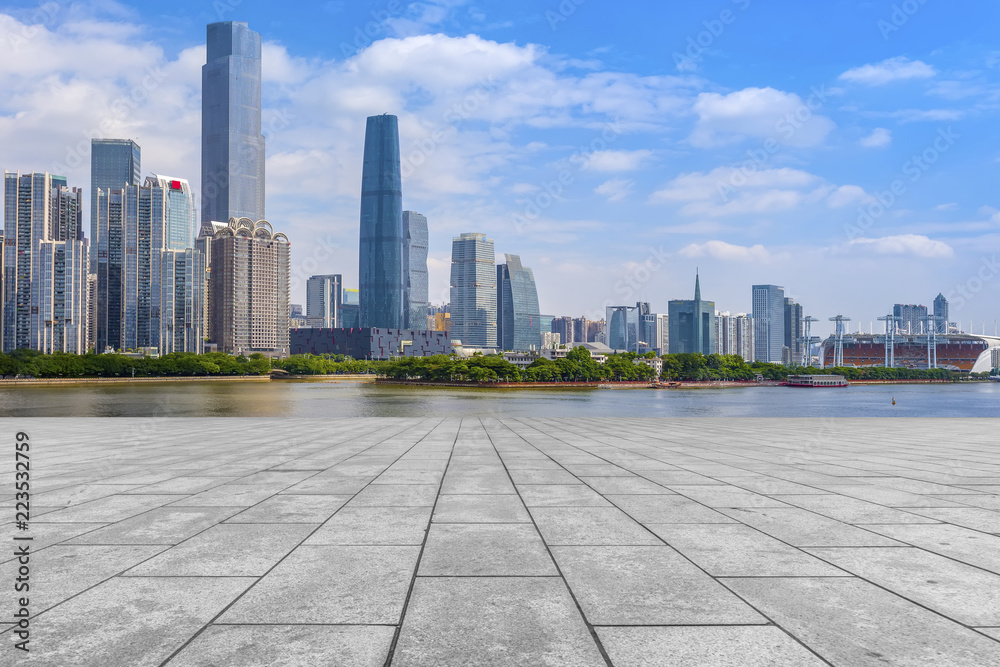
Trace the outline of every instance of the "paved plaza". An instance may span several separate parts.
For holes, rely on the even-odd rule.
[[[233,420],[2,420],[9,463],[14,459],[13,433],[24,430],[31,436],[30,659],[15,649],[11,614],[16,576],[13,473],[0,479],[4,513],[0,563],[0,663],[74,667],[302,667],[530,666],[567,667],[822,666],[1000,667],[1000,439],[991,420],[731,420],[427,419]]]

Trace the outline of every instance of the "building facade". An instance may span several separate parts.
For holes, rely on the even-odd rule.
[[[526,351],[538,349],[541,344],[541,321],[537,292],[532,270],[523,266],[518,255],[505,254],[506,263],[496,266],[497,301],[497,346],[506,351]]]
[[[37,247],[37,256],[32,283],[32,314],[37,310],[37,324],[32,331],[31,347],[46,354],[58,352],[85,354],[88,350],[88,283],[87,278],[89,269],[88,248],[83,240],[41,241]]]
[[[192,247],[182,250],[162,250],[160,263],[161,285],[158,347],[161,354],[180,352],[199,354],[203,352],[205,337],[204,323],[205,277],[205,258],[202,252]]]
[[[893,307],[893,316],[900,318],[896,320],[897,332],[910,335],[924,334],[927,330],[927,322],[928,310],[926,306],[913,304],[895,304]]]
[[[284,233],[275,233],[267,221],[254,222],[248,219],[231,219],[227,226],[214,232],[211,243],[210,316],[212,340],[222,352],[248,355],[257,351],[273,357],[283,357],[289,354],[289,274],[290,244]]]
[[[715,303],[711,301],[703,301],[701,297],[700,276],[696,276],[694,300],[673,300],[668,303],[668,313],[670,330],[669,339],[669,353],[674,354],[684,353],[709,355],[716,352]]]
[[[428,255],[428,229],[426,217],[416,212],[404,211],[402,215],[403,233],[405,241],[404,258],[406,263],[405,272],[408,287],[405,300],[407,317],[406,329],[420,329],[426,326],[427,311],[429,303],[427,259]]]
[[[654,332],[650,332],[650,320],[647,316],[653,315],[648,302],[637,302],[636,306],[610,306],[606,307],[605,343],[610,349],[618,351],[636,352],[645,351],[648,341],[643,339],[655,337],[655,319],[651,322]]]
[[[91,176],[90,203],[91,209],[89,242],[92,251],[90,261],[92,274],[97,272],[97,257],[95,251],[100,241],[98,226],[97,195],[98,188],[106,191],[121,189],[130,185],[141,185],[141,149],[135,141],[128,139],[91,139]]]
[[[184,250],[192,247],[197,223],[197,215],[192,193],[189,182],[185,179],[153,174],[145,180],[146,187],[158,186],[164,192],[166,211],[166,218],[164,234],[164,247],[169,250]]]
[[[803,307],[787,296],[784,300],[784,347],[788,349],[788,358],[782,361],[788,365],[797,365],[801,363],[804,345],[801,339],[804,335],[803,324]]]
[[[940,292],[933,301],[933,312],[938,333],[948,333],[949,329],[949,303],[946,297]]]
[[[754,323],[754,360],[769,363],[781,363],[784,344],[784,288],[776,285],[753,285],[752,290],[752,315]]]
[[[306,318],[324,328],[340,328],[344,325],[341,322],[342,308],[343,282],[341,274],[315,275],[307,280]]]
[[[292,354],[341,354],[356,359],[384,360],[396,357],[420,357],[450,354],[453,350],[447,332],[422,329],[405,329],[401,330],[374,328],[329,329],[322,328],[291,329],[290,340]]]
[[[202,223],[246,218],[257,221],[265,218],[265,140],[262,134],[261,107],[261,36],[244,22],[220,22],[207,25],[207,61],[202,70]]]
[[[453,239],[450,290],[451,336],[467,347],[497,348],[497,276],[495,263],[494,241],[479,233],[465,233]]]
[[[404,329],[408,317],[406,261],[406,246],[402,218],[401,173],[397,117],[389,114],[367,118],[362,179],[360,226],[359,287],[360,291],[360,326],[368,328]]]

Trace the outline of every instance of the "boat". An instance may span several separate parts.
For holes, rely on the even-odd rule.
[[[783,386],[798,387],[844,387],[848,386],[848,382],[844,376],[838,375],[789,375]]]

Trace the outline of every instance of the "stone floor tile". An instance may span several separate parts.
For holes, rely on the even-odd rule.
[[[55,490],[33,494],[32,505],[50,507],[71,507],[102,498],[130,491],[130,490],[144,488],[139,485],[81,484]]]
[[[582,484],[583,482],[575,476],[565,470],[557,469],[518,469],[510,470],[510,476],[516,485],[529,484],[563,485],[564,484]]]
[[[607,667],[562,579],[557,578],[417,578],[392,662],[395,667],[442,667],[446,665],[460,665],[464,667],[524,667],[528,665],[544,665],[548,667]]]
[[[418,571],[418,576],[554,576],[558,573],[535,527],[529,524],[456,524],[434,523],[431,527]]]
[[[230,483],[210,489],[175,502],[174,506],[210,507],[215,506],[235,506],[248,507],[256,504],[274,495],[283,489],[283,485],[254,485],[234,484]]]
[[[433,521],[443,523],[527,523],[532,520],[519,496],[505,495],[441,495],[435,508]]]
[[[951,501],[942,500],[933,496],[916,494],[889,488],[881,487],[876,484],[866,485],[816,485],[833,493],[848,496],[891,507],[952,507],[957,505]]]
[[[251,585],[254,580],[247,578],[122,578],[118,577],[93,588],[32,620],[31,664],[46,667],[103,667],[123,665],[130,667],[157,667],[193,635]]]
[[[438,492],[438,485],[427,485],[406,484],[402,485],[370,485],[357,494],[347,505],[354,507],[402,507],[433,506]]]
[[[753,527],[773,537],[797,547],[814,546],[899,546],[898,542],[878,534],[821,516],[801,509],[788,507],[784,508],[721,509],[722,513],[740,522]]]
[[[75,544],[176,544],[232,516],[242,509],[237,507],[183,507],[169,506],[159,508],[74,538],[69,542]]]
[[[182,476],[152,484],[135,487],[123,493],[141,495],[171,494],[184,495],[196,494],[230,482],[236,478],[227,477]]]
[[[507,474],[502,467],[497,466],[493,472],[483,473],[462,471],[453,464],[446,473],[440,494],[470,495],[477,494],[493,495],[498,494],[516,494],[515,490]]]
[[[722,477],[717,480],[758,494],[771,496],[819,494],[826,494],[828,491],[772,477],[754,476],[756,477]],[[777,498],[783,501],[784,498]]]
[[[1000,537],[948,524],[920,524],[918,525],[872,525],[867,528],[895,540],[955,559],[962,562],[1000,574]]]
[[[588,486],[581,484],[575,485],[549,486],[545,485],[518,485],[518,491],[527,507],[605,507],[610,506],[610,502]]]
[[[531,507],[530,511],[547,545],[661,545],[659,540],[618,508],[584,507]]]
[[[135,496],[115,495],[102,498],[49,513],[41,517],[33,519],[33,523],[84,523],[99,522],[110,523],[124,520],[152,509],[176,502],[179,498],[174,495],[147,495]]]
[[[675,489],[679,494],[712,508],[746,508],[769,507],[788,507],[786,503],[780,500],[752,492],[738,487],[727,485],[723,486],[713,485],[707,486],[688,485]]]
[[[715,510],[700,504],[681,495],[644,496],[632,495],[611,495],[606,498],[642,524],[655,523],[734,523],[734,520]]]
[[[352,495],[356,494],[368,485],[375,477],[369,475],[356,477],[341,475],[324,475],[322,473],[286,488],[280,492],[284,494],[301,495]]]
[[[883,667],[887,664],[914,667],[945,665],[952,667],[995,667],[1000,664],[1000,644],[958,624],[866,582],[853,578],[755,578],[751,579],[723,579],[723,583],[779,625],[832,664],[856,667]]]
[[[720,626],[716,627],[599,627],[596,632],[615,667],[822,667],[827,664],[781,630],[775,627]]]
[[[412,578],[419,551],[419,547],[378,546],[302,546],[296,549],[235,604],[219,619],[220,623],[247,624],[265,623],[270,624],[354,624],[373,625],[398,623]]]
[[[305,545],[398,545],[419,545],[423,543],[431,513],[431,507],[357,507],[345,506],[306,540]]]
[[[588,621],[594,625],[648,625],[743,624],[766,623],[765,619],[714,580],[668,546],[652,547],[552,547],[552,553],[573,593],[579,602]]]
[[[613,477],[581,477],[580,479],[600,494],[605,495],[613,494],[644,495],[660,495],[673,494],[673,491],[655,482],[637,476],[629,477],[615,476]]]
[[[1000,533],[1000,512],[978,508],[920,508],[913,510],[915,514],[939,521],[964,527],[979,531],[997,534]]]
[[[420,485],[430,485],[439,486],[443,478],[444,470],[417,470],[395,469],[395,467],[387,470],[372,481],[372,485],[405,485],[409,484]]]
[[[78,536],[100,529],[106,525],[102,523],[88,523],[46,524],[31,522],[29,531],[22,535],[33,537],[31,544],[31,552],[36,553],[52,545],[64,542]],[[0,565],[14,559],[13,550],[3,549],[0,553]],[[13,535],[13,524],[6,524],[0,527],[0,535]]]
[[[667,543],[713,576],[722,577],[779,576],[849,576],[848,574],[796,548],[792,547],[748,526],[740,524],[647,524],[648,528]]]
[[[225,523],[294,523],[321,524],[328,519],[352,497],[345,495],[275,495],[227,519]]]
[[[937,520],[919,515],[917,509],[903,510],[887,507],[848,496],[829,494],[825,495],[785,495],[780,497],[784,502],[845,523],[854,524],[885,523],[936,523]]]
[[[197,637],[169,662],[169,667],[301,667],[305,665],[329,665],[339,667],[382,667],[388,655],[395,630],[390,626],[212,625]]]

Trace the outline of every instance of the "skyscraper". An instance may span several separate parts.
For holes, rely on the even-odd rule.
[[[204,292],[205,258],[201,251],[191,248],[181,250],[164,250],[161,254],[161,287],[159,310],[160,330],[158,340],[160,354],[169,354],[175,352],[202,353],[205,334],[203,312]]]
[[[406,247],[402,218],[401,175],[397,116],[385,115],[368,117],[365,138],[361,196],[359,278],[360,300],[360,326],[399,329],[406,328],[408,316],[407,305]]]
[[[453,239],[450,291],[451,323],[450,337],[461,341],[465,346],[474,347],[497,348],[497,292],[494,241],[479,233],[464,233]],[[364,294],[362,290],[362,304],[364,304]]]
[[[290,245],[284,233],[274,233],[269,222],[230,219],[228,225],[215,228],[203,226],[202,235],[211,235],[211,262],[209,303],[212,338],[222,352],[248,355],[255,352],[281,357],[289,355],[289,261]]]
[[[518,255],[505,254],[506,263],[497,265],[497,343],[504,351],[526,351],[539,348],[541,341],[540,317],[537,291],[532,270],[523,266]],[[583,331],[583,341],[587,334]]]
[[[192,247],[195,231],[197,215],[189,182],[185,179],[154,174],[146,179],[146,186],[157,185],[163,192],[166,199],[167,212],[166,217],[166,227],[164,231],[164,247],[169,250],[184,250]]]
[[[633,352],[637,353],[652,348],[650,342],[644,338],[656,338],[656,315],[652,313],[649,302],[637,302],[635,306],[606,306],[606,315],[605,344],[614,350]],[[662,340],[662,330],[660,336]]]
[[[784,344],[784,288],[776,285],[752,285],[752,300],[754,329],[754,360],[771,363],[781,363]]]
[[[49,234],[49,240],[60,241],[74,240],[83,241],[84,237],[82,201],[83,189],[75,187],[56,186],[54,181],[52,195],[52,207]]]
[[[98,235],[97,190],[102,189],[106,191],[121,189],[128,185],[139,185],[141,181],[141,153],[139,145],[131,139],[92,139],[91,148],[91,209],[89,242],[92,250],[90,261],[91,272],[97,273],[97,250],[100,240]]]
[[[410,211],[403,211],[402,216],[405,244],[404,259],[406,263],[406,275],[408,279],[408,289],[406,301],[408,318],[405,328],[412,329],[427,329],[427,311],[429,303],[427,261],[428,249],[428,230],[426,216]]]
[[[322,328],[340,328],[344,326],[340,319],[342,308],[343,281],[340,274],[311,276],[307,281],[306,318],[311,320],[322,321]]]
[[[669,350],[670,354],[687,353],[699,353],[705,355],[716,353],[715,302],[701,300],[700,276],[696,275],[694,300],[673,300],[668,303],[669,332]]]
[[[803,316],[802,306],[787,296],[784,300],[784,341],[783,346],[788,349],[788,358],[782,360],[785,364],[794,365],[799,365],[803,356],[803,345],[801,341],[803,334],[802,322]]]
[[[207,62],[202,69],[202,222],[227,221],[231,218],[249,218],[251,222],[265,219],[265,141],[261,131],[261,36],[249,28],[246,22],[220,22],[207,25]]]
[[[913,304],[895,304],[893,308],[893,315],[900,318],[897,322],[897,331],[906,334],[921,334],[926,331],[927,323],[925,319],[928,314],[928,310],[926,306]]]
[[[948,333],[949,303],[945,296],[940,293],[934,300],[933,305],[933,313],[936,318],[936,324],[938,333]]]

